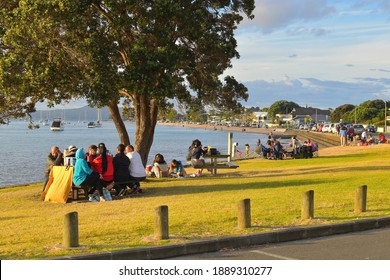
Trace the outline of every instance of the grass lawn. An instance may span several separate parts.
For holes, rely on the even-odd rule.
[[[42,202],[39,200],[42,184],[36,184],[0,189],[0,259],[43,259],[72,254],[77,254],[155,245],[180,243],[203,239],[270,231],[284,228],[320,224],[328,224],[390,215],[390,184],[389,180],[390,160],[389,145],[377,145],[368,147],[335,147],[320,151],[320,158],[276,161],[258,159],[235,162],[241,167],[231,170],[218,170],[219,174],[213,178],[206,170],[204,177],[179,179],[150,179],[142,185],[146,193],[129,198],[103,203],[67,203],[66,205]],[[61,249],[64,214],[74,211],[78,211],[79,227],[79,239],[83,249],[71,250]],[[153,238],[154,230],[154,208],[166,204],[169,208],[169,240],[157,241]],[[251,201],[252,228],[243,230],[237,229],[237,202],[248,197]],[[309,190],[314,190],[315,211],[313,220],[300,220],[302,194]],[[362,185],[368,185],[367,204],[367,212],[357,214],[353,213],[355,189]],[[194,170],[187,169],[188,174]]]

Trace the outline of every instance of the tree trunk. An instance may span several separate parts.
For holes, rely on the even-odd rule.
[[[149,97],[139,95],[135,95],[133,99],[133,103],[135,111],[136,121],[135,146],[135,150],[139,152],[143,163],[146,166],[149,153],[153,142],[156,123],[157,123],[157,118],[158,108],[154,101],[149,99]]]
[[[113,101],[109,104],[108,108],[112,118],[117,130],[119,138],[120,138],[120,143],[122,143],[125,145],[129,145],[130,141],[127,130],[123,121],[121,117],[117,103],[117,101]]]

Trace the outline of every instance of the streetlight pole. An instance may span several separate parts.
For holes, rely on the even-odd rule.
[[[387,106],[386,101],[384,101],[385,105],[385,123],[384,132],[387,133]]]
[[[357,120],[356,117],[356,109],[357,107],[355,105],[355,113],[354,111],[355,115],[355,123],[354,121],[355,125],[357,123],[356,120]]]

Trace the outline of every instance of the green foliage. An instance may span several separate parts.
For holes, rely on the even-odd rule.
[[[384,119],[384,114],[385,104],[383,100],[378,99],[374,100],[369,100],[362,103],[358,106],[356,106],[349,104],[345,104],[338,107],[332,112],[331,117],[331,122],[337,122],[341,119],[344,121],[348,121],[352,123],[360,123],[377,123]]]
[[[289,113],[295,108],[300,108],[300,106],[298,104],[284,100],[274,102],[269,108],[268,111],[268,119],[270,119],[274,120],[276,116],[276,114],[284,114]]]
[[[334,122],[338,122],[342,119],[343,120],[345,120],[345,114],[350,112],[351,111],[355,108],[355,106],[350,104],[345,104],[336,108],[331,114],[331,121]]]
[[[247,88],[230,76],[220,79],[226,69],[231,67],[231,60],[239,58],[234,31],[245,15],[251,18],[255,0],[227,1],[189,1],[185,0],[171,1],[166,0],[146,1],[44,0],[23,0],[2,4],[0,19],[0,98],[1,119],[24,114],[32,110],[37,102],[48,100],[52,105],[76,98],[85,98],[92,105],[99,107],[106,105],[117,115],[112,117],[118,128],[118,134],[122,136],[127,133],[118,112],[117,103],[121,97],[130,98],[133,104],[137,127],[135,141],[143,159],[147,158],[152,142],[158,111],[169,107],[169,100],[173,98],[185,102],[195,98],[205,105],[209,104],[217,106],[224,110],[239,112],[242,107],[240,102],[248,99]]]

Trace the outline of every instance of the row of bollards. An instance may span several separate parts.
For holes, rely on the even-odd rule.
[[[310,219],[314,218],[314,192],[315,191],[311,190],[310,191],[304,192],[302,198],[301,215],[301,219]],[[355,191],[354,208],[354,212],[358,214],[366,211],[367,193],[367,187],[368,186],[364,185],[360,187],[358,187]]]
[[[65,215],[63,235],[63,248],[72,248],[79,247],[78,222],[78,212],[72,212]],[[165,205],[155,208],[155,218],[154,237],[159,240],[169,239],[169,229],[168,210],[168,206]],[[245,199],[238,202],[238,229],[251,228],[251,212],[250,199]],[[309,190],[311,191],[304,192],[302,196],[301,215],[301,219],[314,219],[314,190]],[[366,212],[367,188],[366,184],[356,189],[355,193],[354,210],[355,213]]]

